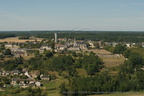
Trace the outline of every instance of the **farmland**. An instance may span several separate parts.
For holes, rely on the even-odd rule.
[[[18,37],[9,37],[11,38],[0,39],[0,42],[15,42],[22,43],[28,41],[35,41],[35,39],[38,41],[41,41],[42,39],[43,38],[28,39],[25,39],[21,40],[23,39],[18,39]]]
[[[123,56],[119,57],[114,56],[112,57],[107,57],[109,56],[106,57],[100,56],[103,61],[105,66],[109,68],[110,67],[114,67],[118,66],[124,62],[125,58]],[[92,49],[94,50],[89,50],[97,54],[101,54],[106,55],[104,54],[110,55],[114,55],[112,53],[104,49],[99,50],[97,49]]]

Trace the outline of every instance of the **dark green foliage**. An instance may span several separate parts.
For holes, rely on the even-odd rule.
[[[53,53],[50,51],[44,51],[44,55],[47,57],[49,57],[49,58],[53,56]]]
[[[22,69],[18,66],[24,63],[24,61],[23,57],[20,56],[20,57],[13,59],[15,60],[10,60],[2,62],[0,68],[4,68],[4,69],[9,71],[13,70],[17,68],[18,69]]]
[[[144,40],[143,35],[144,37],[144,33],[142,32],[104,32],[94,31],[96,32],[92,31],[94,32],[90,31],[77,31],[73,32],[67,31],[58,31],[59,38],[77,38],[79,40],[87,40],[85,39],[95,40],[97,41],[102,40],[106,42],[143,42]],[[45,38],[52,39],[54,36],[55,31],[47,31],[43,32],[35,34],[36,37]]]
[[[131,52],[129,49],[127,49],[123,52],[123,56],[126,58],[128,58],[130,56]]]
[[[83,63],[82,65],[82,59],[80,57],[77,61],[76,59],[74,66],[77,68],[82,68]]]
[[[99,49],[100,47],[98,42],[95,42],[94,44],[95,48]]]
[[[113,51],[114,54],[121,54],[126,50],[126,46],[119,44],[117,45],[116,45]]]
[[[5,49],[5,45],[3,43],[0,47],[0,51],[3,51]]]
[[[54,42],[50,42],[50,44],[49,44],[54,51],[55,48],[55,43]]]
[[[0,39],[3,39],[9,37],[15,37],[16,35],[15,34],[7,33],[0,33]]]
[[[68,91],[65,85],[65,83],[62,83],[59,88],[60,88],[60,94],[64,95],[65,96],[69,95],[68,94]]]
[[[20,36],[19,39],[29,39],[29,36]]]
[[[77,56],[76,52],[71,52],[72,54],[72,56],[77,57]]]
[[[15,62],[14,60],[9,60],[7,61],[6,61],[1,64],[1,68],[5,68],[3,69],[10,71],[14,69],[18,66]]]
[[[39,56],[39,50],[35,50],[34,54],[35,56]]]
[[[109,51],[113,53],[114,47],[110,46],[105,46],[104,48]]]
[[[5,55],[12,55],[11,50],[10,49],[6,49],[3,53]]]
[[[83,96],[88,95],[92,94],[90,95],[94,94],[107,93],[116,91],[117,79],[118,78],[110,76],[107,72],[103,72],[102,74],[98,74],[93,77],[80,77],[71,79],[71,81],[69,83],[69,88],[68,92],[71,92],[68,94],[71,94],[73,96]]]
[[[43,66],[42,67],[43,61],[44,60],[40,57],[34,57],[36,58],[31,58],[26,62],[27,66],[28,64],[29,70],[37,70],[42,68]]]
[[[1,81],[5,82],[3,83],[6,84],[10,84],[10,79],[7,77],[1,77],[1,79],[0,77]]]
[[[22,56],[21,56],[17,58],[15,58],[16,65],[17,64],[23,64],[24,60]]]
[[[144,33],[142,32],[131,32],[125,31],[127,32],[121,31],[122,32],[114,31],[109,32],[111,31],[72,31],[74,32],[68,31],[24,31],[22,32],[8,32],[6,33],[4,32],[0,34],[0,38],[12,37],[19,36],[35,36],[37,37],[50,39],[54,38],[54,33],[58,33],[59,38],[77,38],[79,40],[84,40],[89,39],[99,41],[97,40],[102,40],[108,42],[143,42],[144,40],[143,35],[144,37]]]
[[[49,66],[50,70],[54,70],[60,72],[60,73],[65,70],[68,71],[72,71],[73,70],[73,66],[72,68],[74,61],[74,60],[69,54],[68,56],[64,55],[61,55],[57,57],[53,57],[50,59]]]
[[[143,60],[142,56],[138,53],[132,52],[128,58],[132,63],[133,67],[140,66],[144,65],[143,64]]]
[[[94,53],[90,53],[90,55],[87,55],[83,56],[82,63],[84,68],[87,72],[88,75],[94,75],[95,72],[99,72],[101,68],[102,70],[103,66],[104,68],[102,60],[96,55]]]
[[[36,42],[38,41],[33,42],[27,41],[28,42],[19,46],[22,48],[40,48],[41,47],[43,43],[41,42]]]

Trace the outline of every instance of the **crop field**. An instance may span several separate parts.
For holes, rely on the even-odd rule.
[[[101,57],[103,61],[105,66],[109,68],[109,67],[113,67],[118,66],[124,62],[125,58],[123,57]]]
[[[92,49],[88,51],[91,51],[97,54],[112,54],[112,53],[104,49],[99,49],[101,50],[97,49]]]
[[[123,56],[119,57],[112,56],[114,57],[100,57],[103,61],[105,66],[109,68],[109,67],[113,67],[118,66],[124,62],[125,58]],[[89,50],[97,54],[112,54],[112,53],[104,49],[99,50],[97,49],[92,49],[94,50]]]
[[[22,43],[28,41],[34,41],[36,40],[26,39],[18,39],[18,37],[9,37],[11,38],[0,39],[0,42],[15,42]],[[38,40],[36,41],[41,41],[43,39],[41,38],[34,38]]]

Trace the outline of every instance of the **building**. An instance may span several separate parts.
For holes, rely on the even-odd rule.
[[[39,48],[42,50],[52,50],[52,48],[50,46],[44,45]]]
[[[41,80],[50,80],[50,79],[49,75],[42,75],[40,76]]]
[[[82,41],[80,42],[76,42],[74,39],[74,45],[72,46],[77,47],[78,47],[82,50],[86,50],[87,48],[86,43]]]
[[[15,75],[19,75],[20,73],[20,71],[18,70],[15,70],[11,71],[11,74]]]
[[[63,50],[68,47],[66,45],[56,44],[55,45],[55,49],[58,50]]]
[[[39,87],[41,86],[41,83],[37,81],[35,84],[38,88]]]
[[[5,44],[5,47],[6,49],[11,48],[19,48],[19,46],[14,44]]]
[[[79,51],[81,49],[77,46],[72,47],[68,48],[69,51]]]
[[[55,37],[55,43],[57,43],[57,33],[54,33]]]

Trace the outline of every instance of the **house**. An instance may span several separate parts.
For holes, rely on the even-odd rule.
[[[16,52],[18,49],[19,48],[10,48],[11,52]]]
[[[34,84],[35,82],[35,80],[30,78],[26,78],[28,79],[18,79],[20,85],[30,84]]]
[[[5,71],[5,69],[2,73],[2,76],[9,76],[10,74],[10,72],[9,71]]]
[[[95,48],[93,41],[89,40],[88,42],[91,48]]]
[[[35,84],[38,88],[39,87],[41,86],[41,83],[37,81]]]
[[[14,75],[19,75],[20,73],[20,71],[18,70],[15,70],[11,71],[11,74]]]
[[[30,74],[27,72],[26,72],[23,74],[30,78],[32,78]]]
[[[5,47],[6,49],[11,48],[18,48],[21,47],[15,44],[5,44]]]
[[[111,46],[113,44],[110,42],[105,42],[105,45]]]
[[[27,52],[17,51],[16,52],[12,52],[12,53],[14,56],[14,57],[27,56],[28,56],[28,53]]]
[[[22,73],[24,73],[28,71],[28,69],[27,68],[23,68],[22,71]]]
[[[77,42],[77,46],[79,46],[81,50],[86,49],[87,49],[87,47],[85,43],[86,42]]]
[[[13,44],[5,44],[5,48],[12,48],[13,46]]]
[[[55,49],[58,50],[63,50],[68,47],[66,45],[56,44],[55,45]]]
[[[113,48],[114,47],[120,43],[114,42],[112,44]]]
[[[126,43],[126,47],[130,48],[131,47],[131,43]]]
[[[62,41],[66,42],[68,40],[65,38],[58,38],[58,41]]]
[[[42,75],[40,76],[41,80],[50,80],[50,79],[49,75]]]
[[[81,49],[77,46],[72,47],[68,48],[69,51],[79,51]]]
[[[45,45],[41,47],[40,46],[39,52],[42,53],[45,51],[43,50],[50,50],[51,52],[52,48],[49,46]]]
[[[12,78],[11,81],[12,86],[13,85],[17,84],[18,80],[18,78]]]
[[[24,79],[16,78],[12,78],[11,81],[12,86],[13,85],[18,84],[22,86],[26,85],[27,84],[34,84],[35,82],[35,80],[31,78]]]
[[[74,46],[73,44],[74,47],[77,46],[82,50],[87,50],[87,46],[85,42],[83,41],[76,42],[74,39]]]
[[[42,50],[52,50],[52,48],[50,46],[44,45],[39,48]]]
[[[32,78],[36,78],[40,73],[40,72],[36,70],[32,70],[34,71],[29,72],[29,74]]]

